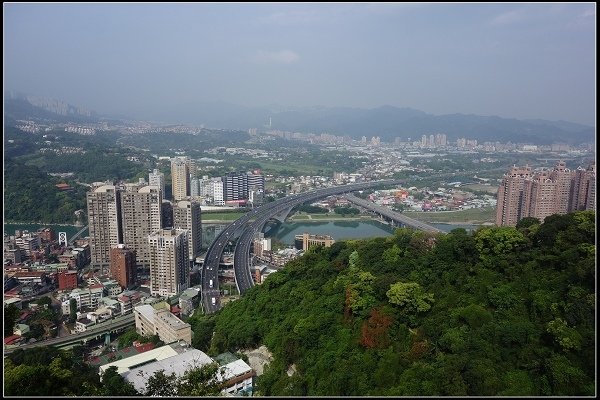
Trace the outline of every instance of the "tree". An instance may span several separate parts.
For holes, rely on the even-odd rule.
[[[519,231],[525,228],[528,228],[534,225],[539,225],[541,221],[537,218],[533,217],[525,217],[517,222],[516,227]]]
[[[104,392],[100,395],[109,396],[134,396],[139,395],[133,384],[125,380],[121,375],[117,373],[117,366],[110,366],[102,375],[102,379]]]
[[[414,282],[398,282],[389,286],[391,287],[386,294],[390,303],[397,305],[411,313],[422,312],[428,311],[431,307],[431,305],[434,301],[434,297],[433,293],[425,293],[420,285]]]
[[[138,334],[135,328],[129,330],[122,334],[119,338],[119,348],[124,348],[132,345],[133,342],[142,338],[142,336]]]
[[[389,345],[390,339],[388,330],[393,321],[392,318],[384,314],[379,309],[373,309],[372,308],[370,318],[364,322],[361,328],[361,345],[368,348],[385,348]]]
[[[177,396],[219,396],[224,385],[217,379],[219,372],[223,373],[217,363],[212,363],[187,370],[179,379],[177,386]]]
[[[164,369],[162,369],[157,371],[152,375],[148,377],[146,384],[144,395],[149,396],[170,397],[177,396],[177,385],[176,383],[178,379],[177,375],[174,372],[166,375]]]
[[[475,245],[479,253],[482,260],[489,263],[494,258],[515,252],[526,242],[525,238],[522,233],[511,227],[496,227],[492,228],[486,228],[478,230],[475,234]]]
[[[36,304],[41,305],[46,305],[47,307],[51,307],[52,303],[52,301],[48,296],[44,296],[42,297],[36,301],[35,302]]]
[[[16,322],[20,315],[20,311],[14,304],[4,305],[4,336],[9,336],[13,334],[13,330]]]
[[[577,350],[581,349],[582,337],[576,329],[570,328],[564,320],[560,318],[556,318],[547,324],[547,331],[554,336],[556,342],[560,345],[562,349],[566,351],[571,350]]]

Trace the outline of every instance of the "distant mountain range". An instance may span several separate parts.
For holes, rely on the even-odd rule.
[[[247,107],[221,102],[186,104],[152,113],[152,120],[173,123],[202,124],[208,128],[243,130],[250,128],[275,129],[284,131],[322,133],[345,135],[355,138],[379,136],[382,141],[391,142],[397,137],[403,139],[420,140],[422,135],[445,133],[450,142],[462,137],[483,141],[492,141],[539,144],[566,143],[574,145],[584,143],[595,143],[596,128],[566,121],[552,121],[536,119],[522,120],[492,116],[484,116],[459,114],[435,115],[412,109],[387,106],[370,109],[339,107],[309,107],[289,109],[278,107]],[[57,100],[5,92],[5,122],[18,119],[34,119],[82,122],[92,122],[106,117]]]

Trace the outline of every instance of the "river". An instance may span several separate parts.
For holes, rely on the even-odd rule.
[[[286,244],[290,245],[294,245],[294,241],[295,235],[300,235],[306,232],[311,234],[330,235],[336,240],[355,239],[362,239],[374,237],[383,237],[392,235],[395,230],[391,226],[375,220],[368,221],[330,221],[302,222],[288,222],[267,228],[266,237],[276,238]],[[226,225],[203,224],[203,247],[206,248],[214,240],[215,234],[221,231]],[[464,228],[468,231],[478,228],[478,225],[462,224],[464,225],[442,224],[430,224],[448,233],[455,228]]]

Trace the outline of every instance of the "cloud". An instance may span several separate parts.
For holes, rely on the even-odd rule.
[[[520,21],[524,19],[524,15],[518,11],[514,10],[507,12],[503,13],[493,18],[491,22],[492,25],[506,25],[515,23]]]
[[[596,10],[594,9],[586,9],[580,16],[581,18],[594,17],[596,16]]]
[[[299,11],[275,12],[260,18],[259,19],[260,22],[268,24],[284,25],[307,24],[318,22],[323,20],[323,16],[319,13],[315,11],[305,11],[297,10]]]
[[[595,31],[596,25],[596,9],[590,8],[577,15],[572,17],[572,19],[566,24],[567,28],[574,29],[594,29]]]
[[[289,50],[273,51],[267,51],[259,50],[254,59],[256,63],[263,64],[290,64],[295,62],[299,60],[299,55],[293,51]]]

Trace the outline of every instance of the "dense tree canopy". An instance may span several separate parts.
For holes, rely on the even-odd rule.
[[[86,210],[85,193],[87,189],[72,182],[73,191],[65,192],[58,189],[55,185],[64,181],[48,175],[37,167],[26,165],[8,158],[5,162],[4,179],[4,218],[9,221],[53,223],[72,223],[76,221],[75,210]]]
[[[213,316],[194,315],[190,320],[194,330],[203,332],[193,344],[214,353],[266,345],[275,357],[257,381],[258,393],[264,395],[329,396],[352,395],[419,396],[569,396],[594,395],[595,387],[595,213],[587,211],[549,217],[542,223],[531,219],[517,228],[500,227],[480,229],[471,235],[461,228],[443,236],[398,229],[393,237],[337,242],[331,248],[315,247],[246,293],[242,299],[229,304]],[[292,363],[296,372],[288,375]]]

